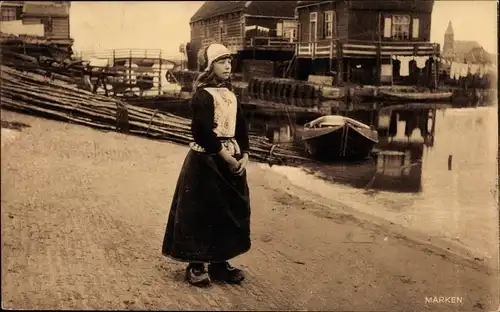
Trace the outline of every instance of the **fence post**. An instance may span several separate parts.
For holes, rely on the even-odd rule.
[[[132,91],[132,86],[131,88],[132,82],[131,78],[132,74],[132,51],[133,50],[129,49],[129,64],[128,69],[129,75],[128,84]]]
[[[162,94],[162,52],[160,49],[159,56],[159,73],[158,90],[158,95],[161,96]]]

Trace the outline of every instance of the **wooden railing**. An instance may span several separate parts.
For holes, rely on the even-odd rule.
[[[142,95],[146,90],[148,94],[154,93],[159,95],[163,94],[163,90],[162,83],[164,80],[167,70],[178,65],[170,60],[163,58],[164,53],[158,49],[116,49],[114,50],[106,50],[98,52],[88,51],[83,51],[77,54],[79,59],[89,62],[89,66],[95,70],[113,73],[113,78],[107,79],[113,91],[117,94],[129,91],[139,90]]]
[[[321,40],[313,42],[301,43],[297,43],[296,52],[297,57],[319,58],[331,58],[336,57],[337,53],[336,46],[337,48],[337,42],[333,40],[325,39],[327,40]]]
[[[137,59],[152,59],[159,60],[162,56],[162,50],[158,49],[114,49],[110,50],[105,50],[97,52],[91,51],[83,51],[78,54],[84,59],[96,58],[103,59],[107,59],[111,60],[116,59],[130,59],[128,58]]]
[[[386,42],[351,40],[345,41],[341,43],[335,39],[328,39],[311,42],[299,42],[296,46],[296,55],[300,58],[336,58],[340,52],[343,57],[370,56],[377,56],[379,52],[381,56],[399,55],[416,56],[427,56],[439,54],[440,48],[438,44],[427,42],[414,42],[410,41],[404,42]]]
[[[254,37],[244,40],[240,37],[226,37],[221,40],[216,40],[209,38],[201,40],[201,45],[206,46],[212,43],[221,43],[227,47],[231,51],[235,53],[240,50],[245,49],[250,49],[257,48],[255,49],[276,50],[286,50],[293,51],[295,48],[295,42],[290,40],[289,38],[275,37]]]
[[[289,38],[275,37],[253,37],[245,40],[245,48],[256,48],[260,49],[279,50],[293,50],[295,47],[295,42],[290,40]]]

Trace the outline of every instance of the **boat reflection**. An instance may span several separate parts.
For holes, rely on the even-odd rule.
[[[378,131],[379,142],[376,146],[372,158],[363,161],[351,162],[311,163],[304,166],[307,170],[328,181],[345,184],[353,187],[384,191],[417,193],[422,191],[422,162],[424,150],[433,146],[436,126],[436,106],[431,104],[422,104],[411,106],[395,106],[378,108],[374,105],[363,109],[342,111],[338,113],[374,127]],[[279,118],[265,120],[257,120],[251,121],[253,131],[261,127],[261,133],[266,135],[274,144],[287,144],[294,143],[296,147],[304,149],[304,143],[300,139],[303,126],[299,124],[292,128],[286,119]]]
[[[436,109],[422,107],[420,108],[411,110],[398,108],[390,108],[379,111],[377,122],[377,127],[380,137],[376,155],[376,167],[374,176],[368,187],[381,190],[403,192],[420,192],[422,189],[422,160],[425,147],[432,147],[434,144],[434,138],[436,122]]]

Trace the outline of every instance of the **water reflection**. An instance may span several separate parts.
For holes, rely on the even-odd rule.
[[[427,171],[423,169],[437,162],[441,171],[458,170],[455,162],[459,162],[470,155],[462,154],[464,150],[452,150],[449,146],[450,140],[461,140],[465,149],[480,140],[485,144],[492,144],[485,141],[488,136],[488,126],[483,117],[476,117],[479,111],[487,110],[492,108],[460,109],[438,108],[431,104],[420,104],[411,106],[396,106],[371,109],[367,108],[360,110],[347,110],[339,113],[373,126],[379,131],[379,143],[372,158],[362,162],[352,163],[308,164],[306,168],[325,179],[334,182],[346,184],[354,187],[385,191],[419,193],[424,191],[424,181],[435,177],[436,171]],[[289,120],[285,118],[277,118],[265,120],[252,120],[251,129],[267,136],[271,141],[281,144],[294,144],[300,148],[303,144],[300,140],[301,125],[309,120],[302,121],[292,128]],[[445,117],[447,111],[451,115],[455,116],[456,112],[461,112],[466,117],[462,124],[458,124],[453,116]],[[441,138],[440,142],[436,142],[436,136]],[[433,152],[437,148],[441,153]]]
[[[285,175],[294,183],[319,196],[345,203],[357,210],[392,222],[399,225],[428,235],[429,239],[439,238],[464,248],[478,259],[495,259],[498,246],[498,215],[496,203],[497,155],[497,107],[453,109],[427,108],[423,106],[417,109],[394,108],[378,110],[372,116],[366,111],[346,113],[351,117],[361,119],[365,122],[376,125],[381,137],[376,157],[361,163],[351,164],[315,164],[308,166],[307,171],[313,172],[315,176],[305,174],[299,169],[284,167],[274,169]],[[286,127],[275,120],[271,124],[275,127]],[[318,176],[335,183],[327,183],[316,178]],[[286,137],[286,132],[281,130],[281,138]]]

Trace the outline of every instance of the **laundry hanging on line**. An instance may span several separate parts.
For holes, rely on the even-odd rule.
[[[473,75],[478,74],[481,79],[485,74],[486,74],[487,70],[485,65],[472,64],[468,64],[457,62],[451,62],[450,67],[450,72],[449,74],[450,78],[458,80],[461,77],[466,77],[470,74]]]
[[[421,69],[425,68],[426,64],[426,62],[429,58],[430,57],[420,56],[416,56],[418,57],[414,57],[414,59],[416,62],[416,66],[420,69]]]
[[[442,63],[450,66],[450,72],[449,74],[450,78],[458,80],[460,77],[466,77],[470,74],[473,75],[477,75],[481,78],[488,73],[489,70],[496,71],[496,66],[491,64],[488,65],[484,64],[478,64],[464,63],[447,60],[437,57],[435,58]]]
[[[480,66],[476,64],[471,64],[470,66],[470,70],[471,74],[475,75],[474,74],[479,72],[479,68]]]
[[[409,63],[413,58],[414,57],[404,56],[393,56],[393,59],[401,61],[400,62],[400,64],[399,75],[403,77],[408,76],[409,76]]]
[[[455,75],[458,71],[459,73],[458,65],[459,64],[454,62],[452,63],[451,63],[450,67],[450,71],[449,75],[451,79],[455,79]]]
[[[460,67],[461,71],[460,72],[460,77],[467,77],[469,72],[469,65],[467,64],[461,64]]]
[[[480,65],[479,68],[479,77],[482,78],[483,78],[483,77],[486,73],[486,66],[484,65]]]
[[[400,62],[400,70],[399,75],[403,77],[408,76],[409,76],[410,72],[409,65],[410,61],[414,60],[416,63],[417,68],[421,69],[425,68],[426,64],[426,62],[429,58],[430,57],[420,56],[402,56],[394,55],[393,54],[392,59],[401,61]]]

